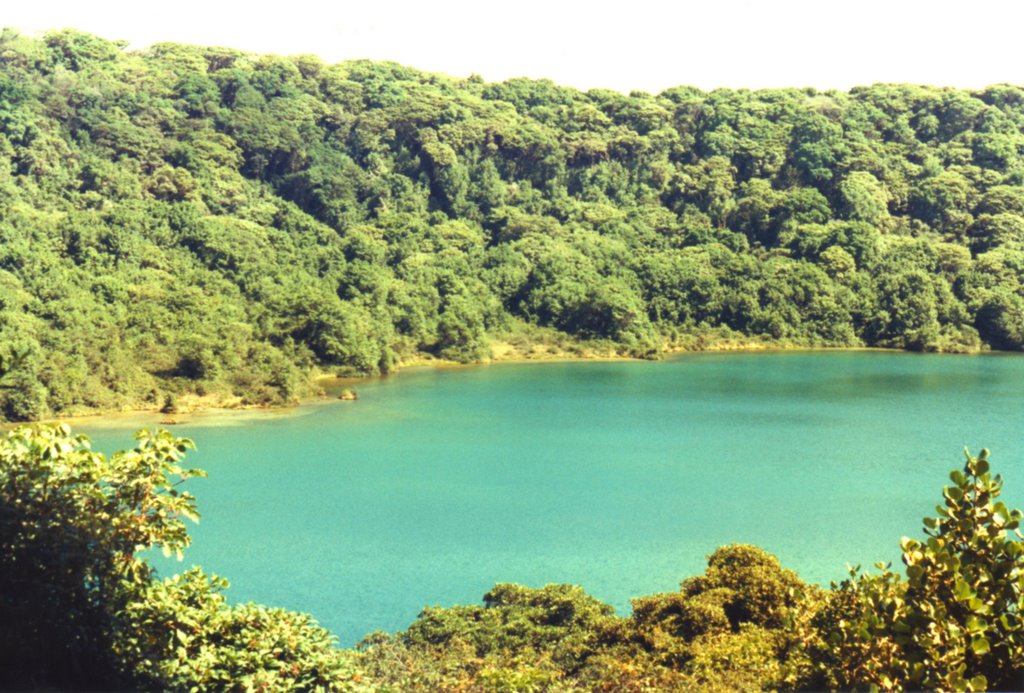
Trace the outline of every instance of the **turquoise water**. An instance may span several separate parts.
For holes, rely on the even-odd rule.
[[[703,571],[706,555],[723,543],[750,542],[768,549],[807,580],[824,583],[845,577],[845,565],[897,559],[900,535],[919,536],[922,516],[933,514],[949,470],[962,464],[962,449],[990,448],[995,469],[1007,477],[1006,499],[1019,507],[1024,499],[1024,358],[1013,356],[945,356],[866,352],[832,353],[698,354],[662,362],[558,363],[415,371],[359,385],[359,402],[330,402],[303,407],[295,415],[258,417],[238,426],[179,426],[174,431],[197,441],[191,463],[209,470],[209,478],[191,484],[203,515],[184,565],[160,561],[164,575],[195,563],[231,579],[230,597],[311,612],[347,645],[376,629],[392,631],[405,628],[425,605],[476,603],[495,582],[574,583],[628,615],[630,597],[676,589],[681,579]],[[83,427],[105,451],[130,445],[128,430]]]

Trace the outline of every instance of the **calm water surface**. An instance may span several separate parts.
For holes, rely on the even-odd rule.
[[[174,429],[198,443],[190,463],[209,470],[209,478],[191,484],[203,515],[184,565],[160,561],[164,575],[196,563],[233,581],[229,596],[313,613],[348,646],[372,630],[397,630],[409,625],[423,606],[476,603],[495,582],[576,583],[628,615],[630,597],[677,589],[679,580],[703,571],[706,556],[722,543],[749,542],[766,548],[809,581],[826,583],[844,577],[847,564],[897,560],[900,535],[920,535],[920,519],[933,512],[949,470],[962,464],[962,449],[990,448],[995,469],[1007,477],[1004,496],[1018,508],[1024,500],[1024,358],[1013,356],[920,356],[897,352],[694,354],[665,362],[561,363],[418,371],[359,385],[360,401],[311,405],[290,416],[266,416],[238,426],[188,425]],[[83,429],[106,451],[130,446],[130,430],[91,426]]]

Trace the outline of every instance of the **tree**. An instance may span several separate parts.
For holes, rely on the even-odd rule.
[[[977,313],[977,325],[980,335],[995,349],[1011,350],[1024,348],[1024,300],[1019,295],[1002,289],[991,292]]]
[[[887,210],[888,196],[880,182],[870,173],[863,171],[853,171],[840,184],[840,191],[843,204],[843,211],[848,219],[876,224],[888,214]]]
[[[445,307],[438,320],[436,349],[439,357],[463,363],[477,362],[486,359],[490,356],[490,350],[485,334],[483,316],[480,307],[469,298],[462,295],[455,295],[448,298]]]
[[[956,171],[945,171],[935,176],[924,179],[916,187],[910,199],[911,211],[914,216],[926,222],[934,229],[958,239],[974,219],[966,210],[972,207],[974,191],[969,180]]]
[[[877,280],[878,308],[872,317],[868,327],[871,340],[875,344],[921,350],[933,348],[940,329],[935,291],[932,278],[919,268],[896,273],[880,275]]]

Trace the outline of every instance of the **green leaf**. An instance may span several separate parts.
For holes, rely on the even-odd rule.
[[[989,653],[991,648],[988,639],[981,637],[977,637],[972,641],[970,646],[973,653],[977,655],[983,655]]]
[[[958,578],[955,584],[954,592],[955,598],[959,601],[966,601],[974,597],[974,592],[968,583],[961,578]]]

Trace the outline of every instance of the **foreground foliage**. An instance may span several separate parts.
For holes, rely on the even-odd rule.
[[[224,579],[206,576],[197,568],[161,582],[154,581],[126,608],[129,625],[122,635],[130,666],[130,680],[166,690],[331,690],[350,689],[359,678],[345,654],[337,649],[335,637],[322,628],[309,615],[252,604],[229,606],[220,592],[229,585]]]
[[[330,66],[311,56],[258,56],[228,49],[160,44],[140,52],[78,31],[58,31],[34,40],[7,29],[0,34],[0,372],[10,374],[0,391],[0,417],[19,421],[67,411],[146,405],[171,411],[202,394],[230,404],[286,403],[309,391],[310,372],[377,373],[419,357],[473,361],[488,358],[494,338],[651,357],[667,346],[696,349],[717,341],[962,351],[1024,348],[1024,90],[1006,84],[975,91],[883,84],[843,92],[669,89],[658,95],[573,90],[546,81],[454,79],[388,63],[356,61]]]
[[[0,446],[0,622],[0,657],[7,687],[78,685],[100,687],[119,676],[117,633],[124,631],[123,611],[150,579],[151,569],[136,557],[136,552],[156,545],[179,554],[189,541],[183,518],[197,516],[192,496],[175,488],[178,482],[198,473],[177,465],[190,443],[162,434],[141,436],[135,450],[106,457],[90,451],[84,437],[72,437],[67,427],[36,426],[12,431]]]
[[[1024,678],[1024,557],[1019,526],[1023,514],[998,501],[1002,480],[990,474],[987,450],[952,473],[938,517],[925,519],[927,540],[902,539],[905,578],[883,566],[879,575],[858,574],[827,591],[804,583],[774,557],[750,545],[725,545],[709,556],[705,574],[683,580],[678,591],[634,599],[632,614],[623,618],[576,586],[551,585],[538,589],[500,583],[484,596],[483,605],[426,609],[404,633],[369,635],[354,652],[336,649],[334,638],[306,615],[251,604],[229,605],[221,592],[228,584],[197,569],[160,581],[140,553],[155,547],[177,554],[190,543],[183,520],[197,517],[193,497],[177,487],[200,472],[179,465],[191,443],[164,432],[139,434],[137,448],[106,457],[89,451],[88,442],[61,425],[19,427],[0,441],[0,688],[225,690],[533,691],[788,690],[862,689],[905,690],[1014,690]]]
[[[964,690],[1017,690],[1024,682],[1024,545],[1016,538],[1023,514],[995,500],[1001,491],[1002,479],[990,475],[987,450],[975,458],[968,455],[964,470],[950,473],[954,485],[944,489],[945,507],[937,507],[939,518],[925,518],[927,541],[904,538],[901,543],[906,579],[886,569],[878,576],[856,576],[842,584],[821,620],[827,657],[834,662],[829,683],[843,688],[868,683],[887,689]]]
[[[988,452],[984,451],[950,475],[954,485],[943,490],[945,505],[937,508],[939,517],[924,519],[928,540],[902,539],[906,579],[881,566],[880,575],[857,575],[828,591],[806,584],[759,548],[741,545],[722,547],[710,556],[705,574],[682,581],[681,591],[634,599],[632,617],[620,618],[577,588],[550,586],[537,590],[501,584],[485,596],[484,606],[426,610],[408,631],[394,636],[373,635],[361,644],[366,672],[387,690],[706,690],[711,691],[766,690],[1018,690],[1024,680],[1024,549],[1018,529],[1023,514],[996,500],[1003,482],[989,473]]]
[[[140,554],[154,547],[179,555],[190,542],[183,520],[198,518],[192,495],[177,488],[185,479],[203,474],[178,465],[191,442],[165,432],[140,434],[136,449],[107,456],[92,452],[85,437],[71,435],[66,425],[17,428],[0,442],[0,689],[110,690],[119,689],[221,690],[234,687],[264,690],[338,688],[354,677],[345,655],[334,647],[334,638],[305,615],[254,605],[227,606],[220,592],[228,583],[195,570],[165,581],[156,581],[152,569]]]

